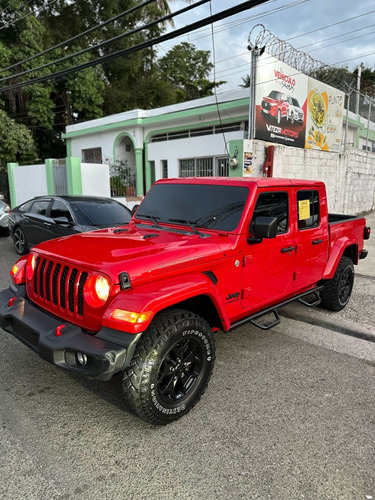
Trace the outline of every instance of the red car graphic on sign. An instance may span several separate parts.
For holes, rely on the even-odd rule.
[[[276,119],[277,123],[280,124],[281,118],[285,117],[286,119],[289,105],[287,95],[279,91],[273,90],[267,97],[263,97],[261,104],[261,113],[264,115],[269,115]]]

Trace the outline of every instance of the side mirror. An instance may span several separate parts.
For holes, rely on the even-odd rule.
[[[56,224],[61,225],[72,226],[73,224],[73,222],[68,220],[68,218],[64,216],[60,216],[53,219]]]
[[[253,235],[254,233],[254,238],[248,238],[248,243],[252,244],[253,243],[260,243],[264,238],[269,239],[275,238],[277,234],[278,223],[278,219],[275,217],[270,217],[260,216],[255,219],[252,229]]]
[[[133,206],[131,210],[131,215],[133,216],[139,207],[141,205],[137,204]]]

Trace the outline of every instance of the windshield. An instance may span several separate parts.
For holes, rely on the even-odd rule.
[[[282,94],[280,92],[276,91],[271,91],[269,95],[270,98],[276,100],[281,100],[282,96]]]
[[[232,231],[236,229],[241,219],[243,211],[248,195],[248,188],[243,186],[237,186],[197,184],[156,184],[149,192],[137,211],[136,219],[146,218],[155,220],[159,223],[174,223],[179,222],[194,225],[198,227],[223,231]]]
[[[131,216],[129,212],[122,204],[109,200],[83,200],[81,201],[75,201],[70,204],[76,218],[78,224],[100,226],[107,227],[129,223]]]

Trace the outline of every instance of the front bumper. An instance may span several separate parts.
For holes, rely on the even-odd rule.
[[[0,328],[11,334],[37,353],[40,357],[53,364],[74,372],[83,374],[91,378],[103,380],[109,380],[113,374],[122,370],[130,363],[136,344],[141,334],[135,335],[105,327],[95,334],[88,334],[76,325],[66,322],[39,309],[27,300],[23,288],[17,289],[13,286],[0,293]],[[15,298],[13,303],[9,306],[9,300]],[[60,336],[55,334],[60,331]],[[82,360],[86,361],[82,365]]]

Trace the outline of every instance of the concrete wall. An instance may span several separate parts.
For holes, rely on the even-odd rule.
[[[82,195],[103,196],[110,197],[110,187],[109,166],[107,165],[87,163],[81,163]]]
[[[352,149],[345,157],[345,171],[342,181],[345,187],[344,198],[344,211],[357,214],[370,211],[375,209],[375,153],[369,153],[356,149]]]
[[[46,168],[44,164],[40,165],[15,166],[13,169],[14,188],[14,196],[11,196],[11,203],[13,207],[22,203],[34,197],[35,196],[47,194],[47,185]]]
[[[329,211],[351,214],[357,214],[367,212],[375,209],[375,154],[351,148],[344,154],[331,153],[287,147],[277,145],[275,149],[274,164],[274,177],[281,177],[320,180],[326,183]]]

